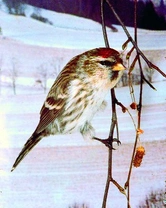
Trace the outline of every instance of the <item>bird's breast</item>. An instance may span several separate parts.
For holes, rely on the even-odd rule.
[[[83,89],[82,93],[78,94],[78,96],[73,97],[73,99],[70,98],[67,102],[65,109],[63,113],[63,114],[59,120],[59,124],[61,133],[71,133],[77,131],[79,131],[85,124],[87,122],[89,123],[92,119],[95,113],[99,110],[102,103],[107,93],[102,90],[95,90],[90,93],[84,92],[84,90]]]

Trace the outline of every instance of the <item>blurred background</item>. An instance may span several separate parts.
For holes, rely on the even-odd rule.
[[[68,135],[54,136],[43,139],[32,151],[17,168],[14,172],[10,172],[12,166],[21,149],[35,128],[38,122],[40,110],[50,87],[63,67],[73,56],[93,48],[105,46],[102,32],[100,14],[100,1],[84,0],[64,0],[60,1],[42,0],[33,1],[29,0],[0,0],[0,7],[0,208],[23,208],[28,206],[32,208],[70,208],[101,208],[102,200],[106,181],[108,149],[95,141],[85,141],[79,133]],[[165,129],[166,111],[166,83],[164,77],[154,70],[149,69],[147,65],[142,61],[143,69],[147,80],[153,84],[157,91],[151,89],[148,85],[144,84],[143,99],[142,129],[144,133],[141,137],[139,144],[145,147],[146,153],[140,168],[133,168],[131,180],[131,207],[154,207],[152,206],[164,207],[165,182],[166,178],[165,161],[166,156],[165,147],[166,133]],[[166,73],[166,1],[162,0],[150,1],[138,1],[138,45],[147,57],[151,61]],[[114,178],[123,186],[126,181],[133,147],[135,139],[135,131],[133,123],[129,115],[117,107],[121,144],[113,154],[113,170]],[[122,44],[128,39],[107,5],[105,3],[105,18],[110,46],[122,52]],[[134,2],[129,0],[110,1],[133,37],[134,31],[133,27],[134,17]],[[104,112],[99,112],[94,118],[92,122],[96,130],[96,136],[103,138],[108,137],[111,119],[111,113],[110,94],[106,98],[108,105]],[[126,71],[115,90],[118,100],[128,107],[136,123],[137,116],[136,112],[130,109],[131,98],[128,86],[128,76]],[[108,208],[122,208],[127,206],[126,198],[111,184],[108,200]],[[137,102],[139,97],[139,85],[140,81],[139,68],[137,64],[132,74],[135,96]],[[131,48],[130,43],[125,53]]]

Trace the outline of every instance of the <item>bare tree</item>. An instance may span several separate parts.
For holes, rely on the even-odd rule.
[[[38,71],[40,78],[36,80],[39,82],[39,80],[40,80],[42,88],[43,88],[45,94],[47,90],[47,82],[50,75],[48,68],[48,65],[45,63],[41,64],[38,68]]]
[[[51,61],[51,65],[53,68],[53,73],[55,76],[56,78],[62,69],[62,65],[64,60],[63,61],[63,57],[56,57],[58,58],[53,58]]]
[[[82,205],[80,205],[76,203],[71,206],[68,207],[71,208],[88,208],[88,204],[87,206],[84,202]]]
[[[22,0],[2,0],[4,4],[5,4],[7,8],[9,13],[11,14],[20,15],[24,15],[25,7],[25,5]]]
[[[18,64],[18,60],[17,62],[16,58],[12,58],[11,64],[11,68],[9,69],[8,74],[11,80],[13,91],[14,95],[16,95],[16,81],[19,74],[19,72],[18,67],[19,69]]]
[[[144,202],[140,202],[142,203],[137,207],[140,208],[164,208],[166,203],[165,202],[166,197],[165,199],[165,197],[166,195],[164,190],[158,190],[154,191],[152,190],[144,200]]]

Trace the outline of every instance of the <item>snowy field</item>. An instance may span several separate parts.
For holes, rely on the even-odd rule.
[[[38,122],[40,109],[46,96],[43,92],[42,86],[38,86],[36,80],[42,79],[38,70],[44,66],[48,69],[49,77],[48,86],[50,86],[57,71],[73,56],[88,49],[101,46],[104,46],[101,29],[100,25],[91,21],[69,15],[59,14],[53,12],[42,10],[42,15],[53,22],[53,26],[44,24],[29,18],[12,16],[0,11],[0,26],[2,29],[2,34],[0,37],[0,66],[2,70],[1,77],[0,120],[0,208],[66,208],[76,202],[80,204],[85,203],[91,208],[100,208],[101,204],[106,180],[107,168],[107,161],[108,153],[107,148],[95,141],[85,141],[79,133],[62,136],[54,136],[43,139],[24,160],[13,173],[10,172],[12,166],[15,159],[26,141],[34,130]],[[139,203],[144,200],[146,195],[152,190],[164,189],[166,177],[165,161],[166,155],[165,147],[166,132],[165,128],[166,112],[166,82],[162,76],[155,72],[153,84],[157,90],[156,92],[144,84],[142,124],[141,127],[145,132],[141,137],[141,143],[147,151],[140,168],[133,168],[131,183],[131,207],[136,208]],[[114,153],[114,178],[123,186],[126,181],[127,174],[133,147],[135,136],[134,126],[130,117],[127,113],[123,114],[118,106],[118,113],[120,136],[122,144]],[[140,48],[143,49],[149,58],[164,71],[166,72],[166,31],[153,31],[139,30],[139,38]],[[96,135],[105,139],[108,135],[111,117],[110,95],[106,99],[108,103],[106,110],[97,114],[93,120],[93,124],[96,130]],[[126,208],[126,200],[125,196],[121,194],[111,184],[110,194],[108,200],[108,208]],[[119,51],[126,38],[122,30],[119,26],[119,33],[113,33],[109,32],[110,45]],[[131,103],[128,87],[116,88],[117,99],[121,102],[128,108]],[[19,74],[17,80],[16,91],[17,95],[13,95],[9,73],[13,66],[17,67]],[[139,90],[139,86],[134,87],[136,98],[138,101]],[[136,113],[132,110],[130,111],[136,121]],[[31,14],[32,6],[26,13]],[[130,32],[134,30],[129,27]]]

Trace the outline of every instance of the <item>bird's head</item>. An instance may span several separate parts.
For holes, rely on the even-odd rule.
[[[125,68],[122,61],[121,54],[117,51],[111,48],[96,48],[98,49],[93,49],[84,53],[82,57],[82,68],[83,66],[85,72],[89,75],[89,79],[90,78],[92,83],[105,86],[107,88],[113,88],[117,83],[121,77]]]

